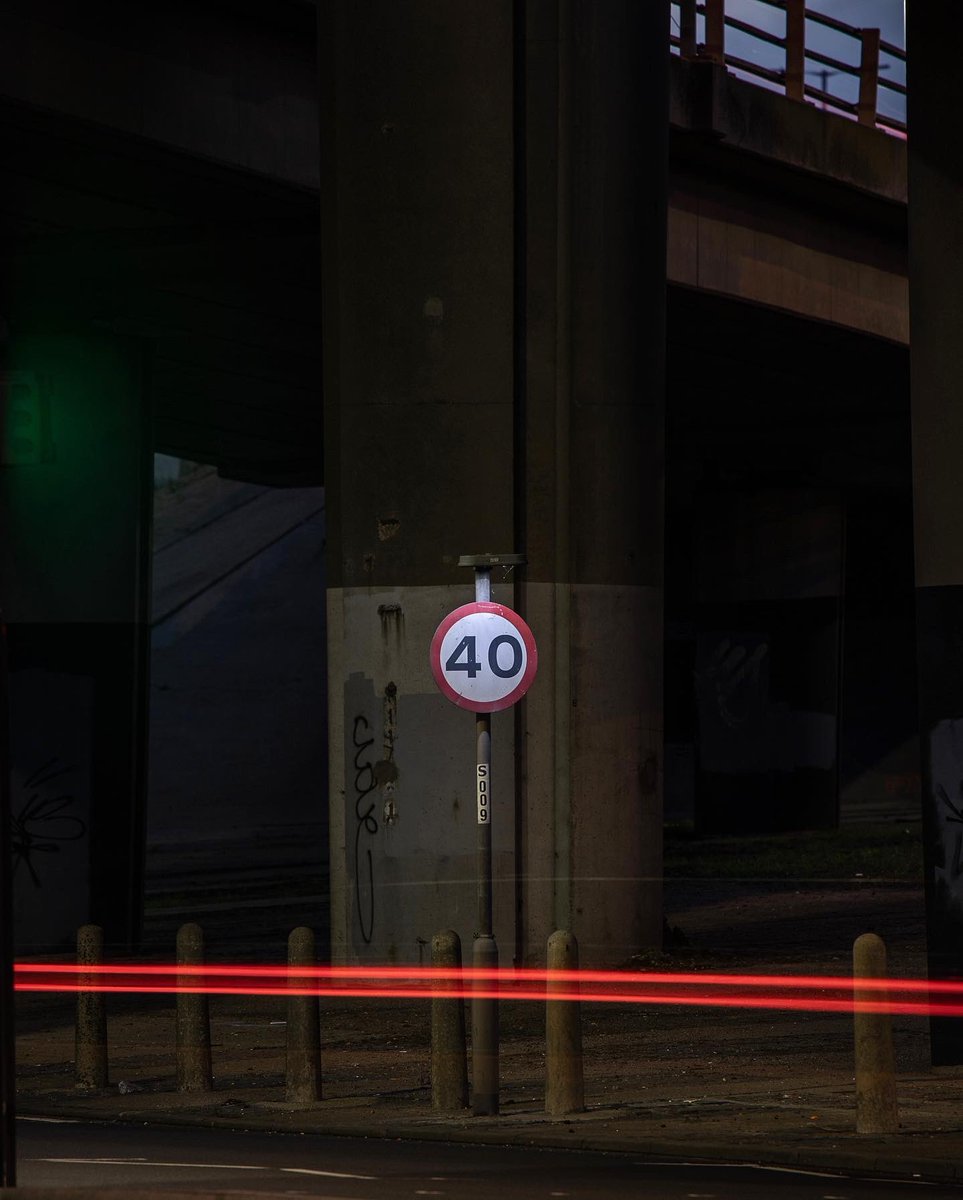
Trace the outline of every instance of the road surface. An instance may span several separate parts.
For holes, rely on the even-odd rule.
[[[708,1164],[646,1163],[638,1155],[475,1145],[182,1128],[91,1124],[75,1121],[25,1119],[18,1122],[18,1181],[21,1186],[93,1186],[233,1189],[344,1200],[407,1200],[418,1196],[462,1200],[601,1200],[606,1197],[631,1197],[636,1200],[896,1200],[913,1197],[935,1200],[963,1197],[963,1188],[917,1182],[855,1179],[822,1173]]]

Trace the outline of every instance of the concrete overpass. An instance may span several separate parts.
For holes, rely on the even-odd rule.
[[[329,762],[331,827],[333,953],[410,960],[442,921],[470,936],[473,907],[472,729],[433,690],[424,649],[440,616],[471,593],[459,554],[518,549],[529,561],[495,592],[527,615],[541,643],[541,675],[527,702],[496,724],[498,931],[504,957],[537,958],[552,927],[574,926],[590,959],[614,961],[660,939],[662,789],[706,827],[827,825],[881,799],[918,804],[908,366],[906,142],[731,76],[711,55],[670,59],[667,15],[656,6],[521,4],[376,6],[364,22],[354,5],[240,3],[75,6],[48,0],[7,7],[0,144],[13,182],[6,199],[8,375],[43,434],[31,450],[5,442],[3,600],[19,682],[36,693],[38,670],[63,681],[60,725],[89,756],[90,913],[121,939],[135,937],[144,773],[147,459],[152,448],[215,464],[226,476],[279,486],[325,481],[328,499]]]

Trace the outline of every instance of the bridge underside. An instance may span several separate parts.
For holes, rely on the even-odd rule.
[[[17,916],[22,935],[35,944],[59,944],[83,918],[101,922],[114,942],[135,942],[140,918],[148,715],[152,454],[157,450],[214,465],[226,477],[271,485],[318,484],[322,475],[317,194],[84,122],[6,101],[0,108],[0,158],[4,162],[2,315],[5,383],[16,401],[0,430],[0,509],[3,513],[0,572],[10,651],[14,743],[13,804],[22,847],[32,845],[47,798],[65,794],[63,831],[74,835],[58,848],[56,889],[42,863],[25,860],[17,875]]]
[[[4,312],[14,340],[33,332],[120,339],[139,346],[145,355],[144,392],[128,401],[149,419],[154,449],[214,464],[226,475],[271,484],[316,484],[321,478],[319,219],[316,192],[213,163],[135,137],[7,103],[0,112],[0,151],[5,167],[4,240],[6,259]]]
[[[666,806],[668,819],[693,818],[700,827],[717,831],[829,827],[854,817],[919,815],[909,407],[908,349],[892,342],[707,294],[672,287],[668,304],[666,571]]]
[[[214,465],[229,477],[278,486],[322,483],[321,335],[319,202],[317,194],[73,120],[6,103],[0,116],[0,149],[7,171],[4,240],[9,269],[3,310],[10,332],[9,367],[35,383],[50,438],[37,459],[1,473],[5,511],[13,515],[3,560],[14,667],[36,673],[84,678],[92,755],[87,791],[96,838],[91,870],[97,888],[94,914],[119,938],[133,930],[140,814],[121,799],[143,786],[150,453],[158,450]],[[912,806],[918,796],[917,761],[907,744],[915,728],[907,350],[899,344],[704,289],[737,277],[731,272],[669,285],[667,350],[666,659],[666,777],[670,816],[692,817],[705,829],[826,826],[888,798]],[[417,523],[395,520],[417,488],[378,470],[385,510],[356,506],[357,558],[377,527],[377,554],[398,553],[399,573],[416,559],[433,579],[442,551]],[[525,488],[497,463],[499,528],[510,541],[512,503]],[[546,582],[556,586],[554,534],[532,522],[532,540],[545,543]],[[511,463],[512,414],[498,412],[499,462]],[[503,242],[491,291],[503,300],[511,266]],[[718,149],[689,145],[689,183]],[[416,481],[424,511],[440,520],[430,485]],[[499,371],[510,365],[502,320],[490,332],[501,348]],[[77,410],[95,436],[65,437]],[[465,361],[474,361],[476,329],[463,327]],[[441,325],[426,341],[427,362],[443,342]],[[23,483],[44,473],[43,503]],[[368,412],[359,417],[357,446],[370,434]],[[36,547],[54,544],[58,552],[37,563]],[[491,262],[491,246],[480,238],[479,261]],[[421,458],[427,438],[408,431]],[[425,320],[442,321],[437,304],[424,310]],[[491,396],[510,396],[501,376]],[[396,456],[381,435],[378,453]],[[436,406],[455,422],[455,406]]]

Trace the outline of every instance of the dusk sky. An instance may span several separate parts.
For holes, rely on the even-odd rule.
[[[807,8],[823,12],[856,27],[877,27],[881,29],[883,39],[904,46],[903,17],[904,5],[903,0],[807,0]],[[739,8],[761,7],[757,0],[730,0],[733,13]]]
[[[902,46],[904,42],[903,29],[904,0],[807,0],[807,9],[823,12],[855,27],[880,27],[883,39]],[[781,30],[784,15],[764,0],[726,0],[726,14],[769,28]]]

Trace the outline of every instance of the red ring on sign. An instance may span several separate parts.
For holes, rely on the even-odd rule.
[[[538,657],[535,639],[527,623],[513,610],[494,602],[476,601],[462,606],[454,610],[443,619],[433,636],[430,648],[430,665],[435,682],[443,694],[453,703],[459,707],[477,712],[498,712],[514,705],[528,690],[536,674]],[[526,651],[526,667],[519,681],[513,689],[502,698],[492,701],[479,701],[464,696],[455,691],[447,681],[441,663],[441,649],[444,638],[454,624],[465,617],[481,613],[497,614],[511,624],[524,643]]]

